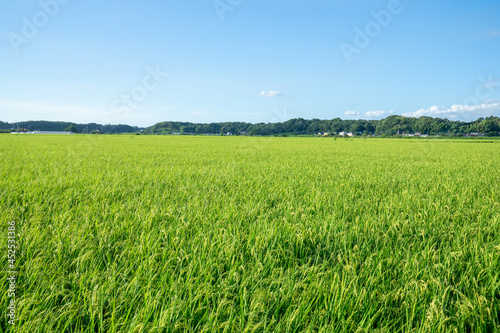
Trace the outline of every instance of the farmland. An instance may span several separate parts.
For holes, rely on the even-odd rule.
[[[2,231],[2,271],[7,271],[7,222],[15,220],[17,231],[16,332],[257,332],[497,332],[500,328],[500,141],[485,142],[470,140],[290,138],[138,136],[24,136],[0,135],[0,192]],[[7,332],[8,281],[2,278],[0,329]]]

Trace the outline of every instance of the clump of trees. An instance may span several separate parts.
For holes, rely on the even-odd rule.
[[[76,133],[78,132],[78,128],[73,124],[69,126],[63,131]]]

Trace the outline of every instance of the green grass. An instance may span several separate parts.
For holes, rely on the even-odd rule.
[[[2,225],[2,269],[7,271],[7,221],[16,221],[18,230],[16,332],[442,332],[496,332],[500,331],[500,142],[475,144],[462,141],[371,139],[216,137],[96,136],[0,136],[0,221]],[[3,332],[10,330],[5,313],[9,299],[2,291],[0,325]],[[0,281],[4,292],[9,288],[5,277]]]

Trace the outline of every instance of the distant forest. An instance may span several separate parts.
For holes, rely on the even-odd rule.
[[[94,123],[82,124],[78,124],[70,122],[42,121],[28,121],[12,123],[8,123],[0,121],[0,130],[7,131],[15,130],[16,131],[64,131],[73,126],[77,133],[104,133],[109,134],[130,133],[139,132],[145,129],[136,126],[122,125],[105,125]]]
[[[446,135],[461,136],[472,133],[479,133],[489,136],[499,136],[500,130],[500,118],[496,117],[481,118],[471,122],[453,121],[446,119],[427,117],[412,118],[394,115],[381,120],[344,120],[337,118],[330,120],[313,119],[309,120],[298,118],[279,123],[259,123],[255,124],[240,122],[230,122],[203,124],[197,124],[185,122],[162,122],[146,129],[146,133],[153,134],[222,134],[226,133],[256,135],[313,135],[319,133],[332,133],[351,132],[357,135],[386,135],[390,136],[417,133],[433,135]]]
[[[64,131],[71,127],[79,133],[103,133],[107,134],[136,133],[159,135],[181,134],[186,135],[217,135],[230,133],[237,135],[241,134],[269,136],[276,135],[312,135],[320,133],[337,134],[343,132],[350,132],[356,135],[384,135],[391,136],[418,133],[432,135],[442,135],[461,136],[472,133],[477,133],[489,136],[500,136],[500,118],[491,116],[486,118],[480,118],[471,122],[455,121],[439,118],[425,117],[413,118],[394,115],[381,120],[344,120],[337,118],[330,120],[313,119],[309,120],[298,118],[279,123],[258,123],[254,124],[242,122],[198,123],[182,122],[161,122],[147,128],[125,125],[103,125],[94,123],[84,124],[77,124],[69,122],[35,121],[30,121],[14,123],[8,123],[0,121],[0,128],[3,132],[18,131]]]

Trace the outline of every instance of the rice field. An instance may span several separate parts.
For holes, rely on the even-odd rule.
[[[0,220],[2,224],[2,272],[8,271],[7,234],[10,220],[17,224],[15,326],[9,324],[7,314],[9,281],[2,277],[0,328],[4,332],[439,332],[500,332],[500,142],[383,139],[137,136],[56,136],[0,135]]]

